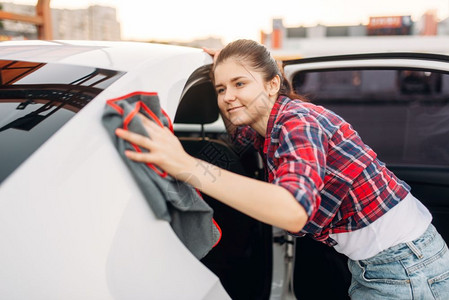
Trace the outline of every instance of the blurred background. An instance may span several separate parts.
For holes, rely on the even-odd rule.
[[[391,51],[449,52],[449,0],[378,0],[374,1],[358,0],[305,0],[252,1],[230,0],[216,2],[200,0],[183,1],[177,0],[154,1],[136,0],[17,0],[0,2],[0,40],[41,39],[70,40],[112,40],[155,42],[200,47],[220,48],[230,41],[240,38],[246,38],[256,40],[266,45],[274,55],[281,59],[356,52]]]

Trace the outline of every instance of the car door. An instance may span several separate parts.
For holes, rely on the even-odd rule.
[[[397,53],[387,54],[366,54],[304,59],[284,62],[284,71],[296,92],[307,97],[310,102],[323,106],[337,113],[350,123],[360,135],[365,143],[369,145],[395,174],[411,186],[411,192],[427,206],[433,215],[433,222],[445,240],[449,242],[449,56],[425,54]],[[293,275],[293,285],[295,294],[298,299],[349,299],[347,292],[350,282],[350,274],[347,268],[347,258],[328,247],[305,237],[295,240],[295,259]]]

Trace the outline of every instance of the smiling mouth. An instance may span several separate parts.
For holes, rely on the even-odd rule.
[[[228,110],[226,111],[231,112],[238,109],[244,107],[242,106],[236,106],[238,107],[233,107],[228,109]]]

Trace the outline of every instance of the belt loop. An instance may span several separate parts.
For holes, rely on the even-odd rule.
[[[405,243],[416,256],[416,257],[420,259],[423,258],[423,254],[421,252],[413,243],[414,242],[407,242]]]

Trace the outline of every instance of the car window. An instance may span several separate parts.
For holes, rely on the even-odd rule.
[[[121,72],[107,70],[88,67],[59,64],[51,64],[4,60],[0,60],[0,183],[54,133],[104,89],[121,76]]]
[[[378,153],[379,158],[388,164],[403,165],[407,164],[420,165],[449,165],[449,74],[430,70],[414,69],[330,69],[332,70],[303,71],[298,73],[293,77],[292,82],[294,89],[298,94],[306,96],[313,103],[321,105],[334,111],[350,123],[359,133],[364,141]]]

